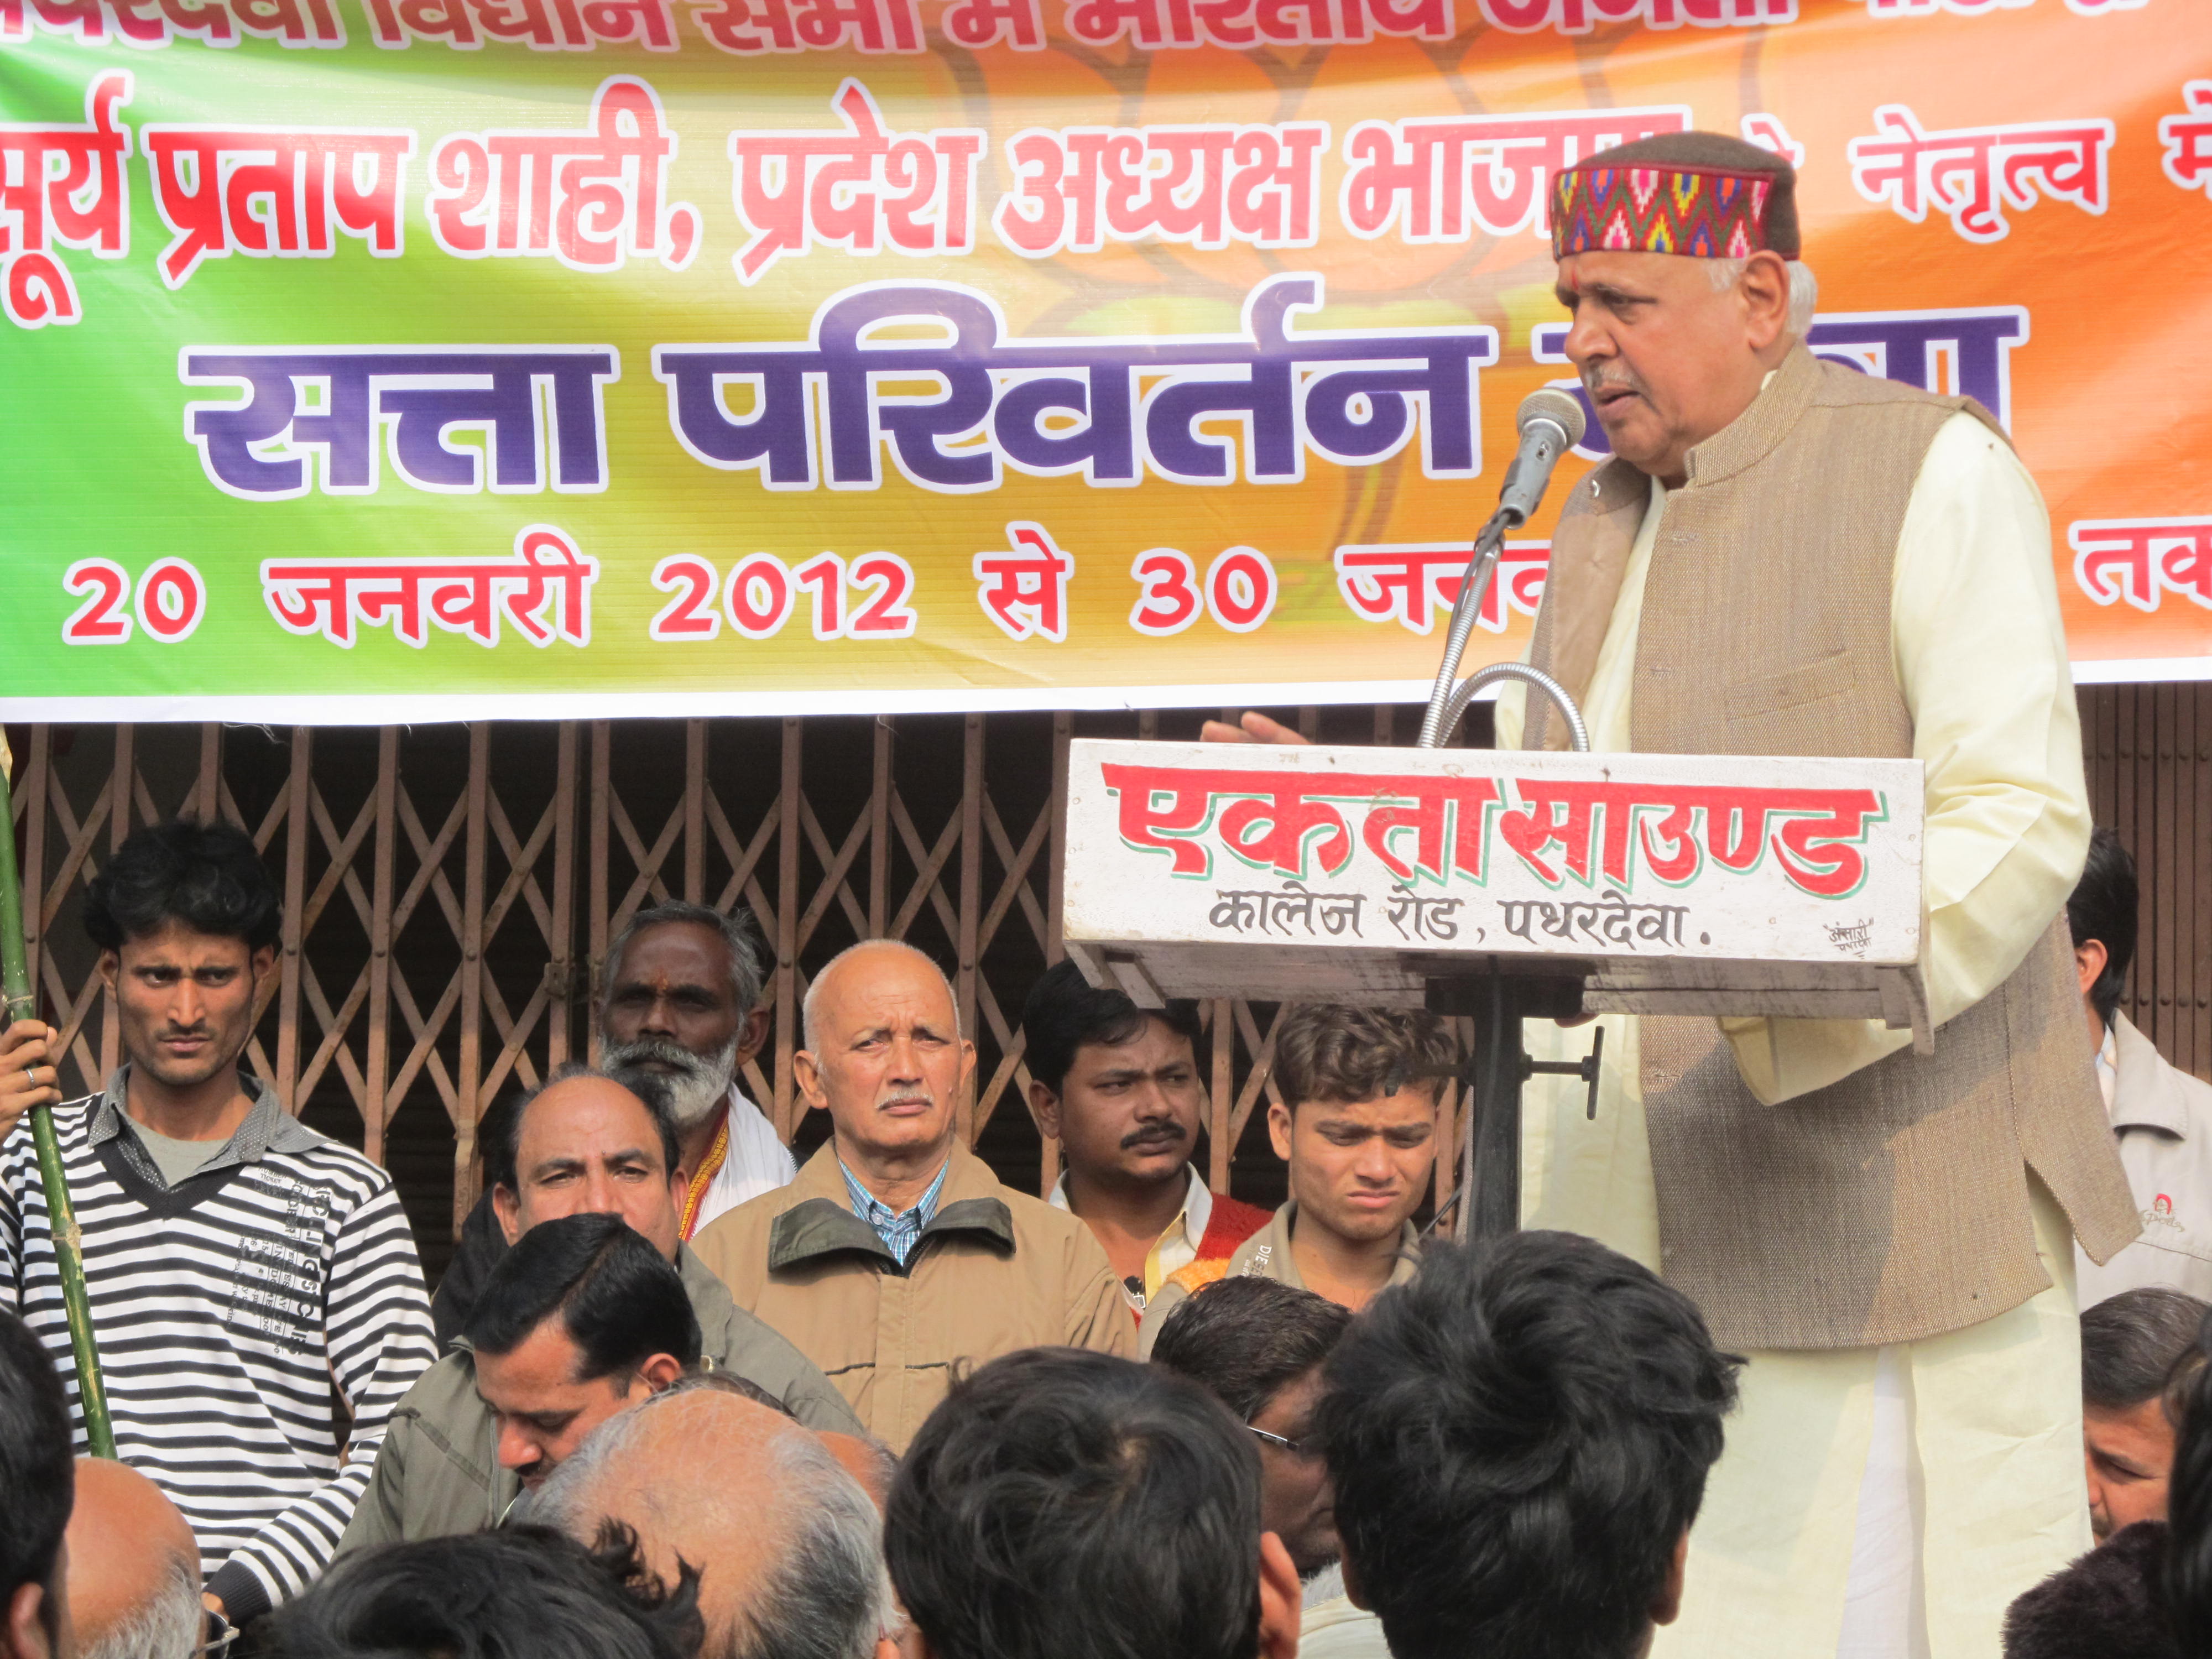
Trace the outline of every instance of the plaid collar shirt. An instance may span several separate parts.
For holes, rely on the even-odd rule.
[[[854,1213],[873,1228],[900,1266],[903,1268],[918,1243],[921,1231],[934,1214],[951,1166],[949,1156],[928,1188],[913,1207],[896,1212],[869,1192],[840,1158],[839,1167],[852,1201]]]

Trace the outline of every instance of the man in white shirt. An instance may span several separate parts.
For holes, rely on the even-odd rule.
[[[2042,500],[1987,410],[1822,362],[1805,347],[1817,289],[1802,256],[1792,167],[1727,136],[1685,132],[1616,147],[1554,178],[1552,224],[1566,343],[1615,459],[1574,483],[1557,528],[1530,655],[1579,699],[1593,750],[1674,754],[1895,756],[1925,764],[1923,974],[1935,1051],[1912,1054],[1910,1033],[1856,1019],[1607,1018],[1598,1100],[1538,1079],[1527,1090],[1523,1224],[1597,1237],[1692,1296],[1722,1346],[1749,1355],[1741,1409],[1690,1551],[1690,1597],[1656,1651],[1716,1659],[1782,1653],[1974,1659],[1995,1651],[2007,1602],[2085,1549],[2072,1237],[2108,1260],[2139,1230],[2081,1049],[2058,909],[2078,874],[2089,828],[2079,730]],[[1548,707],[1510,692],[1498,704],[1499,748],[1560,748],[1563,722]],[[1581,1058],[1589,1034],[1530,1031],[1536,1059]]]
[[[769,1018],[761,1000],[765,976],[746,921],[706,907],[673,901],[638,911],[612,941],[603,973],[599,1027],[605,1069],[639,1068],[666,1079],[687,1189],[679,1206],[678,1238],[686,1243],[724,1212],[792,1182],[795,1161],[766,1115],[738,1086],[737,1074],[765,1042]],[[432,1303],[441,1350],[461,1333],[476,1296],[507,1246],[490,1207],[493,1188],[513,1183],[514,1172],[489,1164],[506,1137],[495,1114],[488,1114],[478,1140],[486,1150],[485,1195],[465,1221],[459,1245]]]
[[[1141,1009],[1119,990],[1091,987],[1073,961],[1062,961],[1041,977],[1026,999],[1022,1018],[1031,1110],[1042,1134],[1058,1142],[1066,1166],[1048,1201],[1084,1220],[1105,1251],[1133,1313],[1140,1316],[1169,1277],[1205,1258],[1219,1266],[1269,1218],[1267,1212],[1209,1190],[1192,1159],[1206,1102],[1194,1051],[1199,1026],[1194,1005],[1175,1001],[1158,1010]]]
[[[761,999],[765,977],[745,921],[702,906],[672,902],[640,911],[616,939],[607,958],[600,1016],[604,1066],[637,1066],[666,1079],[690,1188],[680,1219],[686,1241],[728,1209],[789,1182],[796,1173],[793,1158],[764,1113],[738,1088],[737,1074],[766,1042],[769,1015]]]
[[[2102,1267],[2075,1249],[2080,1304],[2083,1310],[2124,1291],[2160,1285],[2212,1301],[2212,1085],[2168,1064],[2149,1039],[2118,1011],[2137,940],[2139,893],[2133,859],[2109,827],[2094,830],[2085,869],[2066,906],[2088,1036],[2097,1056],[2097,1077],[2144,1231]]]

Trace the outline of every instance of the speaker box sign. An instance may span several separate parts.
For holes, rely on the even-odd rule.
[[[1140,1001],[1215,995],[1419,1004],[1431,981],[1502,969],[1583,980],[1585,1007],[1614,1012],[1881,1018],[1893,1028],[1927,1029],[1918,963],[1922,932],[1923,766],[1917,761],[1200,744],[1077,740],[1070,748],[1064,939],[1095,981],[1116,980]]]

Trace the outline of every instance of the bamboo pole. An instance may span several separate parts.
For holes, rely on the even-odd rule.
[[[117,1455],[97,1353],[82,1267],[81,1236],[74,1217],[50,1105],[32,1108],[32,1130],[60,1280],[88,1443],[93,1455],[112,1460]],[[0,765],[0,998],[3,998],[9,1023],[34,1016],[35,1003],[24,945],[21,892],[15,854],[12,806],[6,768]]]

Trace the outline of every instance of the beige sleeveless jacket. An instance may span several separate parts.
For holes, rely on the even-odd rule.
[[[1743,1086],[1728,1046],[1711,1020],[1649,1018],[1641,1022],[1642,1077],[1666,1277],[1697,1299],[1722,1344],[1750,1348],[1838,1348],[1920,1339],[1993,1318],[2045,1288],[2029,1215],[2029,1171],[2049,1187],[2093,1258],[2106,1260],[2140,1228],[2094,1081],[2063,915],[1998,990],[1937,1030],[1932,1056],[1900,1052],[1818,1091],[1769,1108]],[[1916,477],[1939,428],[1961,409],[1996,427],[1981,407],[1822,362],[1798,349],[1744,416],[1692,453],[1687,485],[1669,495],[1647,580],[1634,674],[1632,744],[1640,752],[1911,757],[1914,730],[1892,665],[1890,611],[1895,551]],[[1579,696],[1587,690],[1649,495],[1645,476],[1616,459],[1577,484],[1557,531],[1531,657]],[[1530,698],[1525,744],[1559,748],[1564,739],[1542,699]]]

